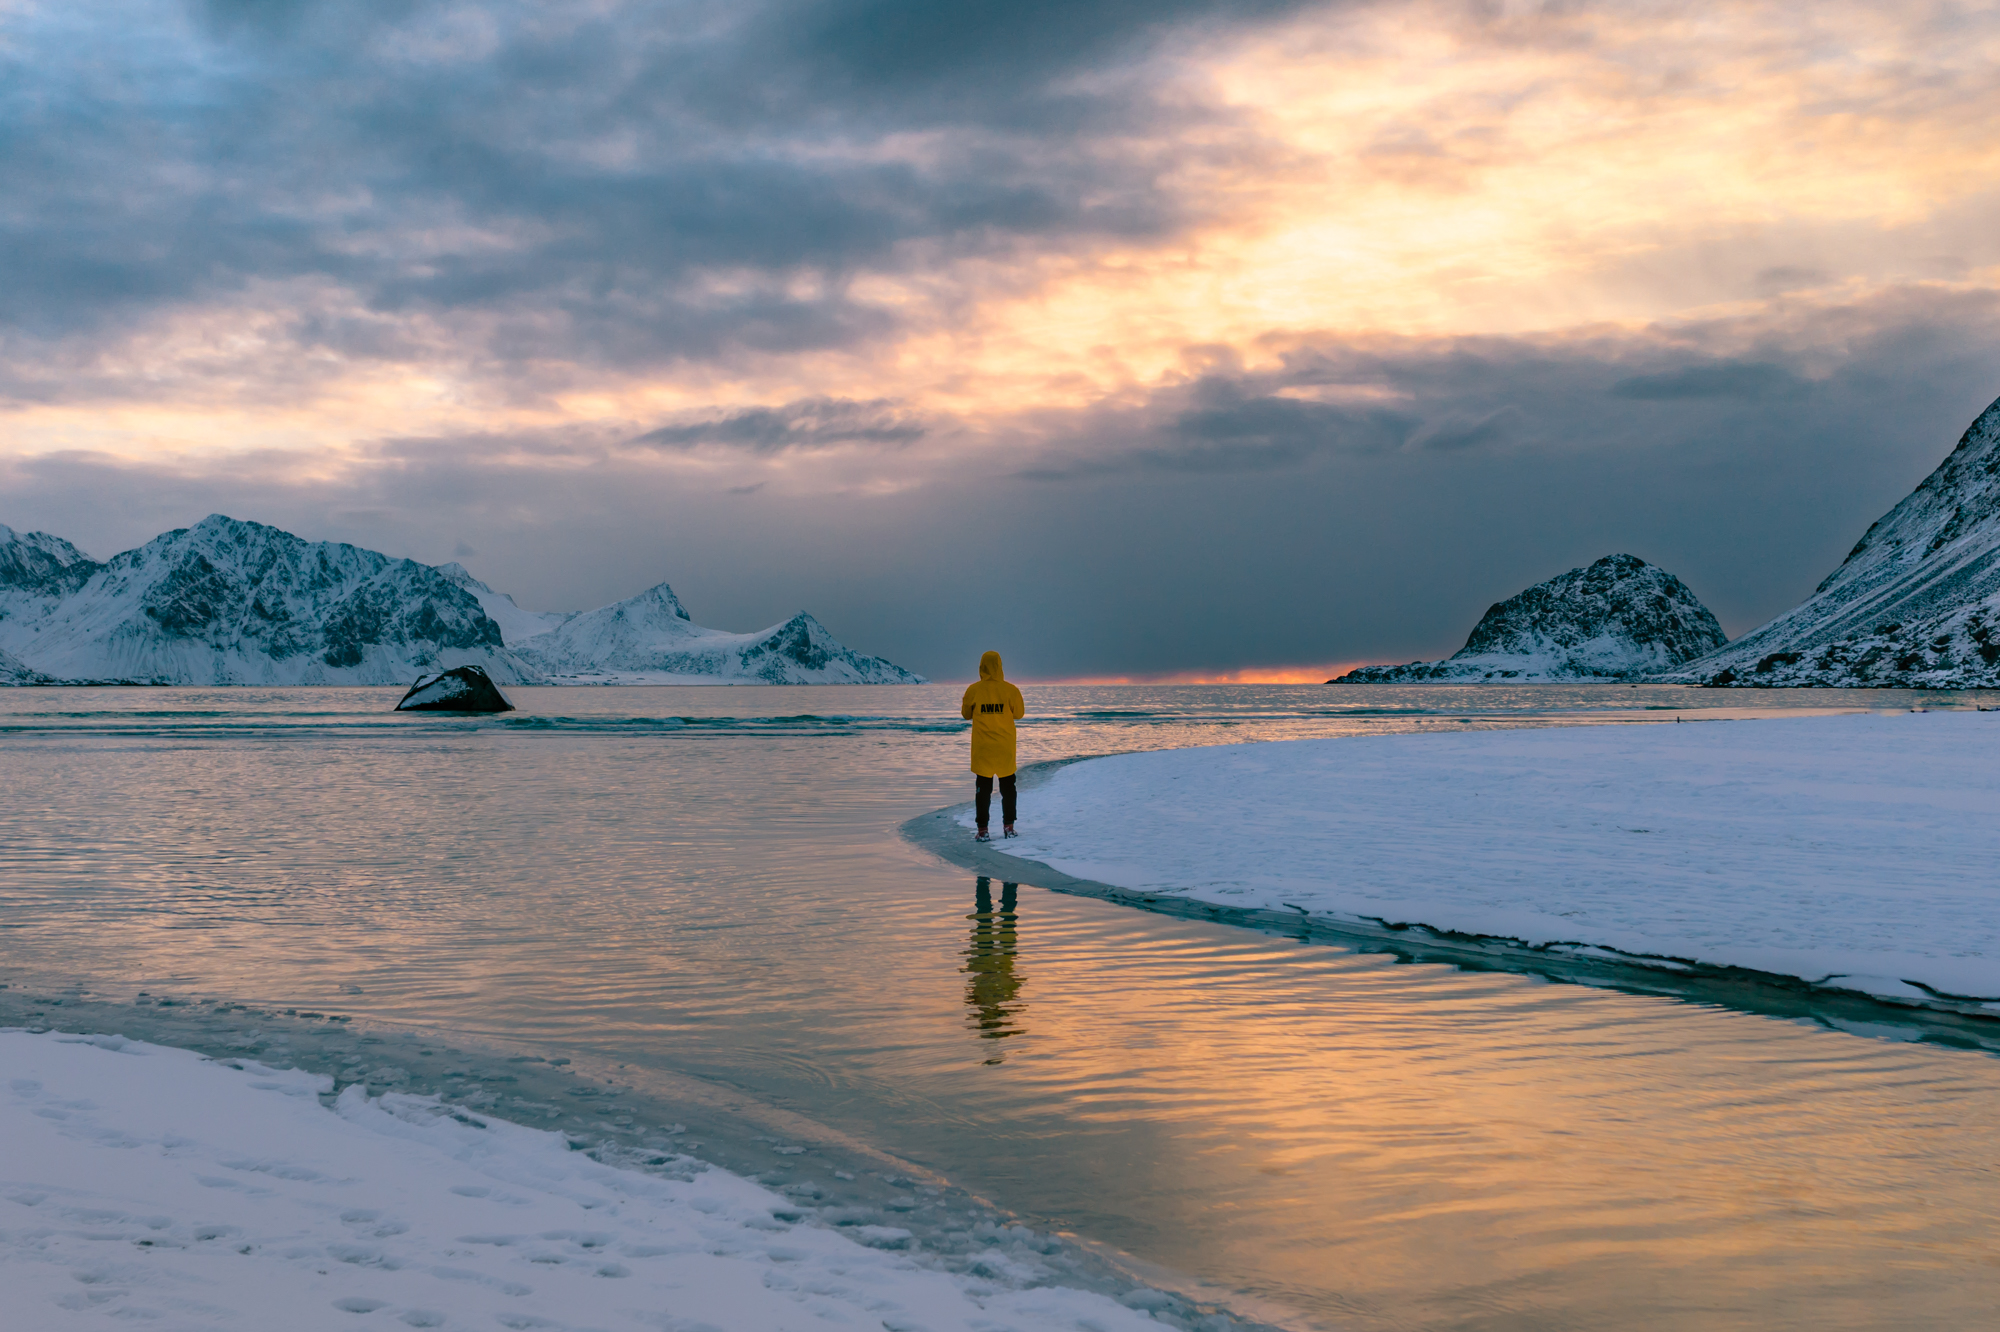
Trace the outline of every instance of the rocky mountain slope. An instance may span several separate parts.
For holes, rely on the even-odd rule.
[[[1632,679],[1668,670],[1719,648],[1727,641],[1718,621],[1677,577],[1630,554],[1612,555],[1538,584],[1488,609],[1461,650],[1443,661],[1360,668],[1329,683],[1444,681]]]
[[[1949,456],[1916,489],[1868,529],[1850,553],[1806,601],[1751,633],[1669,675],[1669,679],[1720,685],[1949,688],[2000,687],[2000,402],[1995,402],[1972,423]]]
[[[45,533],[21,533],[0,524],[0,620],[19,611],[33,609],[78,589],[100,566],[70,543]]]
[[[920,679],[887,661],[851,651],[805,613],[758,633],[732,634],[695,625],[667,584],[606,608],[581,614],[526,611],[455,564],[433,567],[340,543],[311,543],[272,527],[215,515],[99,564],[61,538],[0,527],[0,684],[57,681],[181,684],[353,685],[406,684],[419,674],[475,664],[500,683],[902,683]]]
[[[213,515],[191,528],[178,529],[97,565],[64,541],[39,533],[0,542],[0,580],[6,580],[0,647],[34,670],[56,679],[186,684],[380,684],[406,682],[421,671],[472,663],[509,682],[526,682],[536,675],[504,648],[500,630],[471,595],[428,566],[339,543],[310,543],[273,527]]]

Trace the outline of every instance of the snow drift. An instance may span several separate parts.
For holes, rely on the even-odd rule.
[[[998,1234],[975,1277],[926,1266],[908,1229],[814,1223],[796,1199],[682,1155],[655,1154],[644,1171],[601,1161],[574,1140],[422,1097],[347,1087],[334,1099],[332,1078],[100,1035],[81,1036],[0,1030],[0,1151],[8,1186],[0,1196],[0,1257],[8,1329],[153,1328],[309,1332],[399,1328],[627,1329],[636,1332],[827,1327],[1040,1332],[1161,1332],[1167,1325],[1104,1294],[1050,1284]]]

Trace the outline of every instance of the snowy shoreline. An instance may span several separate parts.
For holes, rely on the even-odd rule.
[[[1023,805],[1022,837],[998,847],[969,843],[970,813],[962,805],[911,821],[904,834],[946,858],[984,872],[1251,924],[1274,913],[1360,941],[1416,936],[1505,966],[1504,952],[1650,973],[1762,981],[1977,1017],[2000,1017],[2000,896],[1991,869],[2000,857],[2000,716],[1975,711],[1761,720],[1728,724],[1585,727],[1307,740],[1126,754],[1071,763],[1041,774]]]
[[[828,1320],[905,1330],[1082,1328],[1118,1332],[1162,1327],[1146,1310],[1180,1303],[1156,1290],[1111,1296],[1050,1283],[1015,1251],[1028,1232],[991,1226],[987,1256],[958,1273],[919,1262],[910,1230],[881,1225],[836,1228],[806,1203],[685,1155],[660,1155],[643,1171],[580,1149],[575,1140],[418,1095],[335,1088],[331,1077],[108,1036],[0,1028],[0,1269],[12,1325],[32,1330],[118,1326],[136,1317],[165,1328],[358,1326],[702,1329],[773,1328]]]

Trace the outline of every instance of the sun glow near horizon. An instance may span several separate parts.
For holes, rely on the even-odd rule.
[[[1511,4],[1485,20],[1452,5],[1314,11],[1278,29],[1175,46],[1158,71],[1161,103],[1222,107],[1223,119],[1191,138],[1134,133],[1096,143],[1090,152],[1158,156],[1183,221],[1168,234],[926,259],[915,243],[894,252],[896,263],[839,277],[844,293],[887,317],[885,332],[836,348],[754,351],[623,367],[581,360],[502,365],[482,350],[487,315],[373,308],[331,279],[252,283],[235,295],[162,310],[68,367],[73,385],[55,401],[13,400],[7,452],[20,456],[80,448],[126,460],[259,450],[347,453],[382,438],[594,426],[636,432],[666,418],[826,396],[900,402],[913,411],[988,428],[1026,412],[1073,411],[1201,373],[1189,349],[1268,364],[1292,336],[1329,333],[1346,340],[1539,334],[1690,318],[1768,301],[1773,285],[1845,298],[1888,282],[1941,280],[1992,287],[1994,268],[1942,270],[1921,243],[2000,177],[2000,141],[1982,129],[2000,119],[2000,29],[1987,6],[1890,12],[1856,5],[1797,11],[1753,4],[1566,14]],[[368,331],[367,355],[325,343],[298,354],[301,319]],[[941,147],[885,141],[879,151],[920,169]],[[827,286],[833,275],[803,268],[789,280]],[[483,246],[519,244],[496,230]]]

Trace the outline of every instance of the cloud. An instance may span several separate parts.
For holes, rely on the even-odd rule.
[[[1121,98],[1078,88],[1075,78],[1126,65],[1178,29],[1239,27],[1280,18],[1314,6],[1290,0],[1050,0],[971,0],[953,5],[920,0],[817,0],[766,10],[750,46],[785,52],[794,68],[806,72],[811,97],[869,109],[897,106],[905,115],[914,101],[927,122],[952,121],[1032,130],[1040,135],[1078,122],[1130,114],[1135,108]]]
[[[1298,467],[1327,454],[1377,452],[1398,447],[1418,424],[1415,416],[1397,410],[1335,405],[1260,392],[1267,384],[1261,376],[1238,374],[1209,374],[1191,384],[1165,387],[1140,409],[1108,409],[1056,426],[1045,447],[1056,457],[1018,471],[1022,479],[1060,481],[1141,472],[1199,475],[1273,471]]]
[[[286,451],[144,463],[84,451],[0,460],[1,523],[56,533],[107,554],[218,509],[435,563],[477,548],[475,574],[538,609],[583,609],[670,580],[702,623],[748,630],[808,607],[847,641],[943,679],[966,674],[966,643],[1007,642],[1033,676],[1231,671],[1259,664],[1428,658],[1455,649],[1486,605],[1611,551],[1630,550],[1678,574],[1739,634],[1798,601],[1836,564],[1863,529],[1925,476],[2000,389],[2000,296],[1915,287],[1862,302],[1708,321],[1528,338],[1295,338],[1251,360],[1192,349],[1193,376],[1070,410],[1038,406],[1005,419],[924,417],[922,438],[896,438],[894,404],[806,400],[769,414],[719,413],[667,446],[631,448],[636,431],[574,428],[391,439],[324,460],[306,477]],[[1617,398],[1615,384],[1725,364],[1776,365],[1815,384],[1804,396]],[[849,435],[840,447],[785,447],[793,429]]]
[[[884,401],[853,402],[834,399],[812,399],[773,408],[749,408],[702,420],[658,428],[633,439],[632,446],[680,450],[711,446],[763,455],[802,450],[823,449],[845,444],[899,447],[921,440],[927,431],[921,422],[900,411],[897,404]]]
[[[1327,333],[1285,338],[1275,360],[1255,369],[1233,364],[1050,425],[1035,439],[1036,460],[1019,474],[1040,482],[1074,481],[1151,471],[1217,474],[1307,469],[1337,458],[1423,453],[1505,456],[1600,449],[1681,427],[1670,414],[1652,423],[1607,414],[1599,405],[1606,397],[1659,405],[1765,404],[1782,411],[1811,394],[1826,366],[1851,358],[1838,339],[1867,340],[1924,327],[1902,296],[1863,305],[1803,308],[1781,318],[1767,315],[1634,330],[1596,329],[1528,337],[1356,337]],[[1939,298],[1929,307],[1930,318],[1985,317],[1992,298]],[[1724,352],[1745,343],[1762,348],[1749,356]]]
[[[1613,397],[1644,401],[1658,401],[1727,398],[1756,400],[1777,397],[1798,397],[1809,390],[1809,383],[1788,367],[1767,362],[1721,362],[1691,366],[1667,372],[1627,377],[1613,384],[1609,391]]]
[[[141,0],[100,21],[53,6],[29,6],[0,47],[6,118],[0,150],[11,202],[0,233],[0,325],[37,340],[115,336],[137,320],[194,303],[234,301],[258,284],[313,280],[350,294],[364,313],[341,320],[307,312],[291,331],[299,348],[422,360],[399,323],[444,320],[456,347],[509,365],[548,357],[612,367],[868,345],[928,311],[857,291],[855,276],[1111,239],[1161,238],[1186,225],[1185,203],[1162,176],[1177,155],[1173,131],[1225,113],[1162,100],[1154,80],[1095,77],[1085,90],[1071,76],[1143,65],[1157,36],[1186,23],[1233,29],[1296,6],[1202,1],[931,5],[892,0],[798,0],[765,4],[491,3],[472,8],[409,0],[337,6],[209,0],[188,13],[169,0]]]

